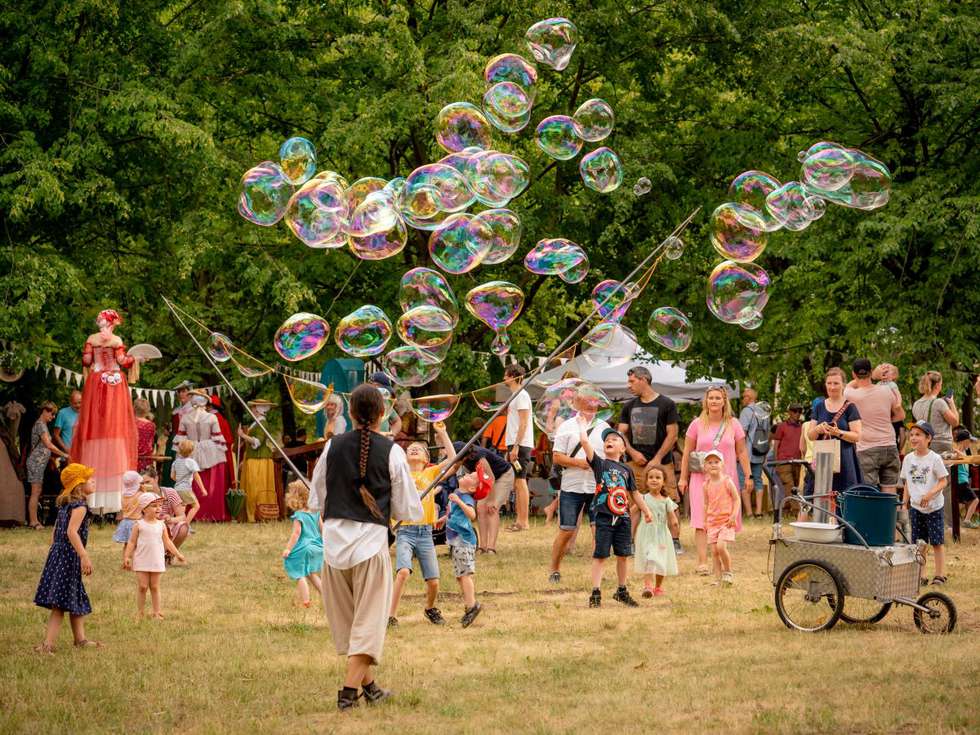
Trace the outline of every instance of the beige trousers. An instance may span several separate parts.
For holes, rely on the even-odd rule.
[[[370,656],[374,665],[381,663],[387,625],[388,613],[392,595],[392,575],[389,549],[385,547],[376,555],[349,569],[337,569],[325,565],[322,588],[324,606],[337,653],[344,656],[359,655]]]

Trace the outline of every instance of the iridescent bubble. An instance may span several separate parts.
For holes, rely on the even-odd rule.
[[[649,318],[647,328],[649,336],[660,345],[675,352],[684,352],[689,348],[693,335],[693,328],[689,319],[683,312],[673,307],[666,306],[655,309]]]
[[[443,271],[457,275],[471,271],[481,264],[490,250],[493,232],[487,223],[468,213],[457,213],[446,219],[441,228],[433,232],[429,239],[428,249],[431,258]]]
[[[432,422],[445,421],[454,413],[461,399],[461,395],[435,395],[411,399],[411,408],[414,414],[423,421]]]
[[[522,233],[522,225],[520,220],[514,212],[508,209],[489,209],[475,216],[490,228],[492,234],[490,250],[482,262],[486,264],[499,264],[509,259],[519,247]]]
[[[241,375],[248,379],[252,379],[264,376],[273,372],[273,368],[243,353],[237,355],[231,354],[231,361],[236,367]]]
[[[511,120],[522,117],[530,112],[533,100],[524,87],[510,81],[501,81],[491,86],[485,93],[483,99],[483,105],[484,111],[490,110],[496,115],[504,119]]]
[[[683,242],[678,236],[669,236],[664,243],[664,255],[670,260],[677,260],[682,257],[685,247]]]
[[[625,286],[620,282],[612,279],[605,279],[595,286],[591,295],[591,299],[601,319],[605,321],[617,321],[621,320],[629,308],[636,294],[635,290]]]
[[[601,193],[608,193],[617,189],[622,183],[624,175],[620,160],[616,153],[607,147],[603,146],[583,156],[579,166],[581,177],[586,186]]]
[[[652,185],[650,179],[646,177],[640,177],[635,184],[633,188],[634,195],[639,196],[645,195],[651,191]]]
[[[295,192],[289,200],[284,218],[287,225],[296,237],[309,247],[316,248],[331,248],[343,246],[348,240],[343,230],[347,215],[345,190],[342,181],[338,178],[318,175],[308,181]]]
[[[443,107],[435,120],[436,140],[443,149],[450,152],[456,152],[471,146],[488,149],[492,146],[490,125],[483,113],[475,105],[465,102],[454,102]]]
[[[465,178],[471,190],[480,202],[491,207],[502,207],[526,188],[530,180],[530,171],[527,163],[518,157],[494,151],[477,152],[468,158],[465,165]]]
[[[577,43],[578,35],[576,26],[570,21],[564,18],[552,18],[535,23],[527,31],[524,37],[535,60],[557,71],[562,71],[567,67]]]
[[[748,331],[755,330],[762,326],[764,318],[761,311],[754,311],[744,319],[739,322],[739,326]]]
[[[531,109],[528,109],[525,113],[511,117],[505,116],[485,104],[483,109],[484,113],[491,125],[502,132],[510,134],[518,132],[523,129],[529,124],[531,117]]]
[[[592,98],[581,104],[572,117],[578,126],[578,134],[585,141],[594,142],[602,140],[611,133],[614,125],[614,114],[610,105],[604,100],[597,98]]]
[[[373,356],[382,353],[392,334],[392,323],[379,307],[372,305],[363,305],[340,320],[335,327],[335,341],[338,347],[346,353],[359,358]]]
[[[739,324],[753,315],[761,312],[768,300],[769,277],[765,270],[753,263],[741,264],[728,260],[717,265],[709,276],[706,302],[710,311],[724,323]]]
[[[450,315],[454,326],[458,323],[459,315],[459,306],[454,294],[446,278],[439,272],[429,268],[419,267],[407,271],[402,277],[399,290],[399,303],[403,311],[408,311],[416,306],[427,305],[439,307]]]
[[[751,262],[760,256],[765,250],[768,239],[768,234],[762,219],[754,209],[738,203],[730,202],[721,205],[715,209],[711,216],[710,229],[710,240],[717,252],[725,258],[739,262]]]
[[[733,180],[729,188],[729,192],[734,202],[753,209],[761,217],[768,232],[777,231],[781,226],[780,222],[769,213],[766,207],[766,197],[781,186],[780,182],[768,174],[761,171],[751,170],[742,173]]]
[[[510,343],[505,330],[520,314],[524,304],[524,295],[520,288],[511,283],[503,281],[492,281],[480,285],[470,290],[467,294],[465,301],[466,308],[471,314],[496,332],[494,343],[491,347],[495,354],[505,354],[510,349]]]
[[[216,332],[211,332],[209,339],[209,344],[208,351],[212,359],[216,362],[223,363],[229,360],[232,356],[233,346],[231,340],[226,335]]]
[[[518,84],[528,93],[533,95],[533,89],[537,81],[537,72],[533,65],[521,56],[511,53],[505,53],[492,58],[488,62],[484,71],[484,79],[489,86],[506,81]]]
[[[329,324],[320,316],[309,313],[302,312],[293,315],[286,319],[276,332],[273,339],[273,345],[278,354],[285,360],[293,362],[302,360],[315,354],[326,344],[330,330]]]
[[[582,342],[582,356],[588,364],[601,368],[609,368],[622,365],[631,360],[638,350],[638,342],[634,333],[629,329],[614,321],[608,321],[600,323],[587,333]]]
[[[410,309],[400,316],[396,324],[396,329],[400,337],[405,343],[422,348],[429,348],[438,346],[452,339],[452,335],[455,324],[449,313],[439,307],[427,304],[423,304]]]
[[[404,387],[418,387],[426,384],[437,378],[442,368],[441,361],[427,351],[411,345],[404,345],[396,348],[385,354],[381,359],[382,370],[398,385]]]
[[[333,391],[329,388],[320,383],[284,374],[283,378],[295,407],[304,414],[311,415],[315,414],[324,408]]]
[[[747,350],[753,353],[757,353],[759,349],[759,346],[757,342],[750,342],[745,345]]]
[[[848,186],[851,192],[849,207],[865,210],[873,210],[883,206],[889,201],[892,176],[886,165],[858,151],[860,158],[856,159],[854,171]]]
[[[399,218],[391,196],[386,190],[387,182],[383,179],[372,177],[366,177],[354,182],[347,191],[348,219],[345,225],[345,232],[356,237],[365,237],[369,235],[386,232],[394,228]]]
[[[402,251],[407,243],[408,235],[407,228],[403,220],[399,217],[392,228],[388,231],[380,232],[363,237],[349,236],[349,245],[352,253],[362,260],[379,260],[393,256]]]
[[[578,133],[576,124],[572,118],[566,115],[553,115],[543,119],[538,125],[535,132],[535,140],[539,148],[549,156],[559,160],[568,160],[577,156],[582,147],[582,141]]]
[[[286,179],[293,185],[298,185],[302,184],[312,177],[316,171],[316,155],[314,146],[310,141],[302,137],[293,137],[286,140],[279,149],[280,165]]]
[[[820,219],[826,212],[826,201],[822,198],[818,196],[810,196],[805,200],[811,211],[811,219],[814,220]]]
[[[856,162],[855,157],[851,151],[842,147],[826,147],[818,150],[806,157],[802,163],[801,176],[804,183],[808,186],[828,191],[835,191],[848,184],[853,176]]]
[[[288,203],[293,192],[293,188],[278,164],[269,161],[265,161],[246,171],[241,180],[238,210],[242,217],[260,226],[273,226],[285,215]]]
[[[470,394],[479,408],[484,411],[489,412],[494,412],[499,409],[511,394],[510,390],[503,382],[475,390]]]
[[[787,229],[793,231],[799,231],[805,229],[813,219],[813,212],[808,202],[810,195],[800,182],[790,181],[768,195],[766,201],[767,211]]]
[[[574,278],[580,271],[583,263],[588,267],[588,258],[583,248],[575,243],[563,238],[541,239],[526,255],[524,260],[525,266],[530,272],[542,275],[560,275],[571,270]]]
[[[452,167],[441,163],[423,165],[416,169],[407,177],[396,204],[398,209],[409,225],[421,229],[437,229],[446,218],[447,213],[462,211],[474,202],[475,196],[463,174]]]
[[[580,378],[564,378],[548,387],[535,404],[533,418],[536,426],[551,438],[564,421],[572,419],[581,411],[589,415],[594,414],[596,421],[607,421],[613,416],[613,406],[608,397],[599,387]]]
[[[590,264],[588,257],[586,257],[569,268],[558,273],[558,277],[565,282],[571,284],[576,284],[582,282],[589,272]]]

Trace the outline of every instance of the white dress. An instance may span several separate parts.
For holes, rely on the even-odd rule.
[[[203,471],[215,466],[226,462],[226,444],[216,417],[204,408],[196,408],[181,417],[179,429],[173,440],[173,446],[176,451],[181,441],[188,439],[195,443],[195,448],[192,457]]]
[[[141,518],[137,523],[139,533],[132,561],[132,567],[135,572],[166,572],[165,555],[165,548],[162,534],[166,532],[166,524],[160,520],[149,522]]]

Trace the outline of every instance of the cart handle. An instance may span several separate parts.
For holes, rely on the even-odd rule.
[[[840,523],[855,534],[855,535],[868,550],[872,549],[857,529],[839,515],[823,508],[818,507],[800,495],[785,497],[780,506],[780,514],[782,515],[784,505],[789,501],[795,501],[834,518]],[[814,498],[819,497],[830,497],[831,494],[815,495]]]

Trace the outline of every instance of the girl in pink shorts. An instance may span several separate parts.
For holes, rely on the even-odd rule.
[[[724,460],[720,451],[713,449],[707,452],[703,461],[706,477],[703,487],[704,497],[704,524],[713,560],[715,583],[730,586],[734,579],[731,569],[731,556],[727,544],[734,541],[740,500],[738,489],[730,477],[724,473]]]

